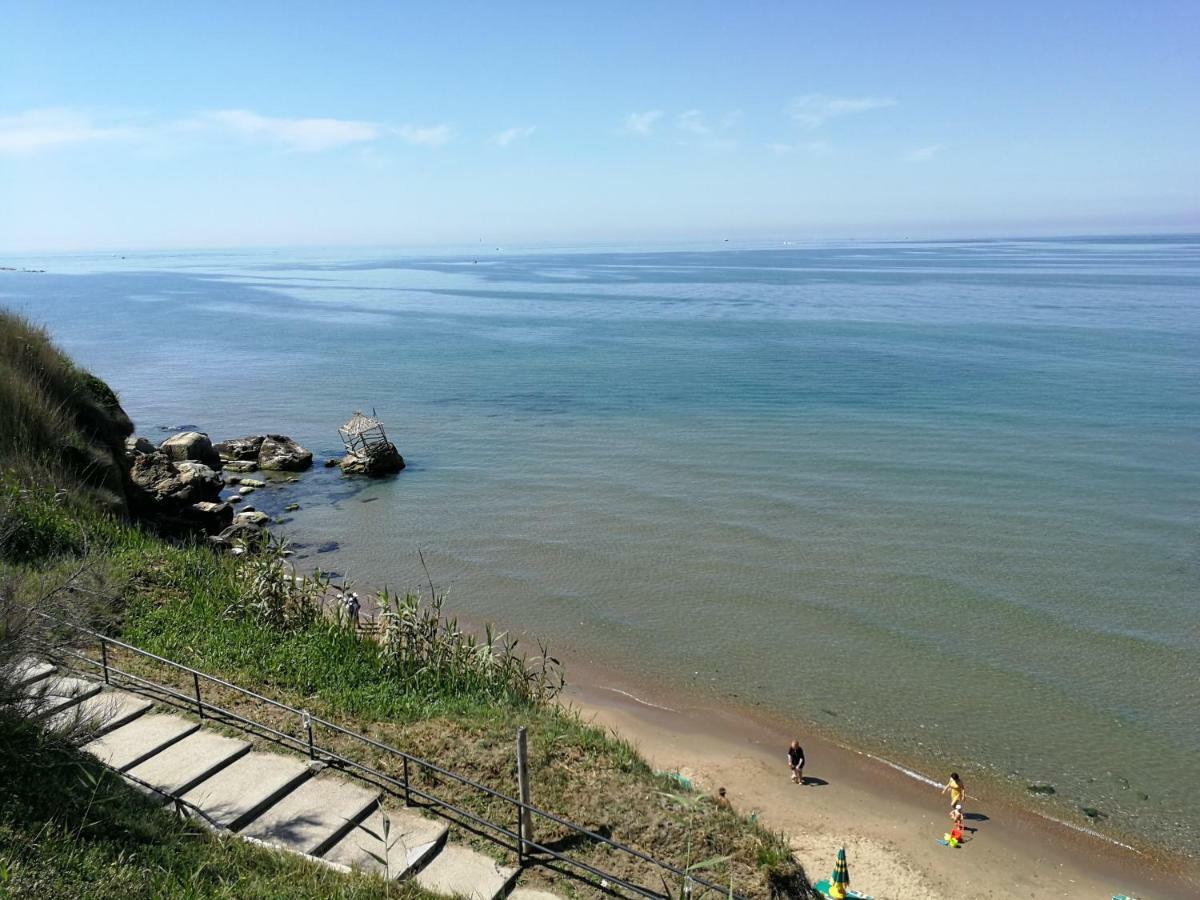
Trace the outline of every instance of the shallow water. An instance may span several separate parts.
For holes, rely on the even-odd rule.
[[[323,469],[306,476],[304,507],[286,527],[302,544],[337,539],[342,548],[319,559],[364,582],[419,586],[418,546],[462,613],[548,636],[554,646],[615,664],[642,680],[697,687],[827,726],[909,759],[1057,787],[1051,806],[1100,808],[1114,827],[1200,854],[1200,258],[1200,239],[1188,237],[584,251],[405,256],[377,251],[194,253],[0,260],[46,274],[0,273],[0,300],[44,322],[67,351],[114,385],[143,434],[159,439],[167,426],[198,424],[218,438],[267,429],[288,432],[323,456],[338,450],[336,428],[355,407],[378,409],[411,465],[398,479],[350,487]]]

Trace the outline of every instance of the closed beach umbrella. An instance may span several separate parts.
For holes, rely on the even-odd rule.
[[[846,889],[850,882],[845,850],[843,846],[838,852],[837,857],[830,881],[830,897],[846,897]]]

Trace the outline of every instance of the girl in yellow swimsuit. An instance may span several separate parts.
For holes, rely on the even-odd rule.
[[[942,792],[944,794],[949,791],[952,810],[961,805],[966,796],[965,787],[958,773],[955,772],[951,774],[949,782],[943,787]]]

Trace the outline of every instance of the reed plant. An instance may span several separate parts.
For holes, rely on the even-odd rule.
[[[444,611],[445,595],[434,593],[426,603],[419,594],[410,592],[402,597],[385,589],[378,594],[382,662],[386,671],[406,688],[422,693],[486,696],[523,703],[542,703],[556,696],[565,685],[560,661],[549,655],[546,645],[539,641],[537,654],[532,659],[518,651],[518,640],[504,632],[497,634],[490,624],[486,625],[480,637],[461,628],[457,618],[447,616]]]

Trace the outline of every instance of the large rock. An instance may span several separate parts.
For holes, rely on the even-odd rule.
[[[214,448],[223,459],[233,461],[244,461],[257,463],[260,449],[266,437],[265,435],[251,435],[216,443]]]
[[[178,469],[171,459],[162,453],[154,452],[149,454],[140,455],[133,459],[130,469],[129,478],[133,487],[143,494],[148,502],[156,503],[165,501],[179,492],[183,488]]]
[[[190,502],[198,502],[202,501],[219,502],[224,483],[220,474],[201,462],[185,461],[176,464],[180,479],[188,495],[186,499]]]
[[[226,503],[217,503],[209,501],[201,501],[184,508],[181,515],[183,520],[210,534],[216,534],[232,524],[234,517],[233,507]]]
[[[222,464],[220,456],[213,446],[207,434],[194,431],[187,431],[176,434],[162,442],[159,449],[174,461],[193,461],[201,463],[218,471]]]
[[[373,476],[380,476],[397,472],[405,467],[405,460],[391,443],[375,446],[370,451],[347,454],[341,461],[340,465],[343,473]]]
[[[136,457],[132,462],[129,474],[131,485],[141,494],[139,506],[153,515],[153,510],[146,510],[147,505],[159,505],[171,508],[169,512],[175,512],[179,508],[203,501],[217,502],[223,485],[220,475],[204,464],[191,461],[175,462],[161,451]]]
[[[232,523],[238,525],[247,524],[261,527],[266,525],[270,521],[270,517],[265,513],[259,510],[248,509],[238,513],[232,518]]]
[[[215,547],[228,550],[238,546],[254,551],[265,546],[269,536],[268,532],[260,526],[247,522],[240,522],[235,520],[233,524],[224,529],[220,533],[209,538],[210,543]]]
[[[272,434],[266,436],[261,444],[258,455],[258,465],[262,470],[302,471],[312,466],[313,454],[287,436]]]

